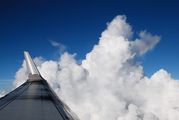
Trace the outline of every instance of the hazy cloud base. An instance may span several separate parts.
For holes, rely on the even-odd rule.
[[[138,61],[135,65],[134,59],[135,55],[139,55],[140,51],[154,43],[156,44],[160,41],[160,37],[156,35],[155,36],[142,30],[139,36],[140,38],[130,42],[133,34],[131,26],[126,21],[126,16],[121,16],[119,15],[113,19],[110,23],[107,24],[107,28],[101,35],[98,45],[94,46],[92,51],[86,55],[86,59],[82,61],[82,65],[78,65],[75,59],[75,54],[70,54],[66,52],[62,54],[58,61],[44,61],[40,56],[34,59],[42,76],[48,81],[57,94],[78,116],[82,120],[174,120],[179,119],[179,81],[173,79],[169,73],[162,69],[155,73],[149,78],[145,75],[142,67]],[[25,62],[24,62],[21,68],[17,72],[13,83],[14,87],[17,87],[23,83],[27,78]]]

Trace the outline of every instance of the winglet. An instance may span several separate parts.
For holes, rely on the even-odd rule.
[[[42,78],[36,66],[28,52],[24,51],[24,54],[27,68],[28,76],[28,80],[41,80]]]

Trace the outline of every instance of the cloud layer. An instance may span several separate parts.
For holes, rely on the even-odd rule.
[[[179,97],[179,81],[173,79],[169,73],[162,69],[155,73],[150,79],[145,75],[142,67],[139,62],[135,63],[134,58],[137,55],[147,46],[152,43],[156,44],[160,41],[160,37],[143,31],[138,36],[142,39],[131,40],[133,34],[131,26],[126,21],[126,16],[121,16],[119,15],[113,19],[110,23],[107,24],[107,28],[101,35],[98,45],[94,46],[92,51],[86,55],[86,59],[82,61],[82,65],[78,65],[75,59],[75,54],[70,54],[66,52],[62,54],[58,61],[43,61],[43,59],[39,57],[35,58],[35,61],[41,74],[50,84],[59,97],[76,113],[81,120],[169,120],[175,120],[179,118],[179,103],[178,105]],[[16,74],[16,79],[13,83],[14,87],[17,87],[27,79],[25,61]]]

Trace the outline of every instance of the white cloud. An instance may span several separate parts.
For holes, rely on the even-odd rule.
[[[59,52],[61,53],[65,51],[66,50],[66,46],[62,44],[55,41],[49,40],[52,45],[59,48]]]
[[[131,41],[132,51],[136,53],[138,54],[136,55],[142,55],[142,54],[147,52],[149,50],[155,47],[155,46],[161,39],[162,38],[156,35],[155,36],[151,35],[153,34],[147,33],[147,30],[143,31],[142,30],[139,34],[140,39],[136,39],[135,41]]]
[[[56,41],[49,40],[52,45],[55,46],[59,46],[59,43],[55,42]]]
[[[19,86],[24,83],[27,79],[28,78],[26,64],[24,59],[22,66],[22,68],[21,68],[16,72],[15,79],[13,82],[13,85],[15,88]]]
[[[5,91],[1,91],[3,92],[0,92],[0,98],[4,96],[6,94]]]
[[[134,50],[132,46],[142,46],[141,43],[145,46],[148,42],[150,43],[161,39],[157,36],[153,36],[145,31],[139,34],[141,44],[136,42],[140,40],[130,41],[126,38],[131,38],[133,32],[130,25],[126,21],[126,16],[118,16],[110,23],[108,23],[108,28],[103,32],[98,45],[95,45],[92,51],[86,55],[86,59],[82,61],[82,65],[78,65],[74,57],[76,54],[71,55],[67,52],[61,55],[59,61],[47,61],[39,62],[38,68],[43,77],[47,80],[61,99],[78,115],[81,120],[169,120],[174,120],[179,119],[179,103],[178,105],[179,97],[179,81],[173,79],[169,73],[162,69],[155,73],[149,78],[144,74],[143,67],[138,63],[134,64],[134,58],[137,51]],[[23,62],[23,66],[16,74],[16,80],[12,84],[16,87],[26,79],[26,68]]]
[[[35,65],[40,66],[41,66],[41,64],[45,62],[43,58],[40,56],[41,57],[37,57],[32,60],[35,62]]]
[[[129,39],[130,38],[131,38],[133,33],[132,31],[132,27],[127,23],[126,22],[126,16],[124,15],[119,15],[115,17],[110,23],[108,21],[107,26],[108,26],[106,30],[103,32],[102,33],[102,37],[111,38],[109,37],[116,36],[122,36]]]

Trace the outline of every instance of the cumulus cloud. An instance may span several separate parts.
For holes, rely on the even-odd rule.
[[[76,113],[81,120],[175,120],[179,118],[179,103],[178,105],[179,97],[179,81],[173,79],[169,73],[162,69],[155,73],[149,79],[144,73],[143,68],[138,61],[135,65],[134,58],[138,51],[134,47],[138,46],[142,48],[142,46],[155,41],[159,41],[161,37],[153,36],[145,31],[141,32],[139,35],[142,39],[130,40],[133,34],[131,26],[126,21],[126,16],[117,16],[109,23],[107,28],[101,35],[98,45],[94,46],[92,51],[86,55],[86,59],[82,61],[82,65],[78,65],[75,59],[75,54],[70,54],[67,52],[63,53],[58,61],[39,61],[38,68],[41,74],[50,84],[59,97]],[[20,68],[16,74],[16,79],[13,83],[15,88],[25,81],[27,77],[25,64],[23,62],[22,68]],[[36,58],[37,61],[41,58]]]
[[[40,56],[41,57],[37,57],[32,60],[35,62],[35,65],[40,66],[41,66],[41,65],[44,61],[44,59]]]
[[[108,26],[106,30],[102,32],[101,38],[102,37],[104,37],[109,38],[113,36],[122,36],[129,39],[130,38],[131,38],[133,34],[132,29],[133,28],[129,25],[130,24],[126,22],[126,16],[124,15],[120,15],[116,16],[113,20],[113,21],[107,23],[107,27]]]
[[[28,78],[26,64],[24,59],[23,61],[22,68],[21,68],[16,72],[15,79],[13,82],[13,85],[15,88],[19,86],[24,83],[27,79]]]

